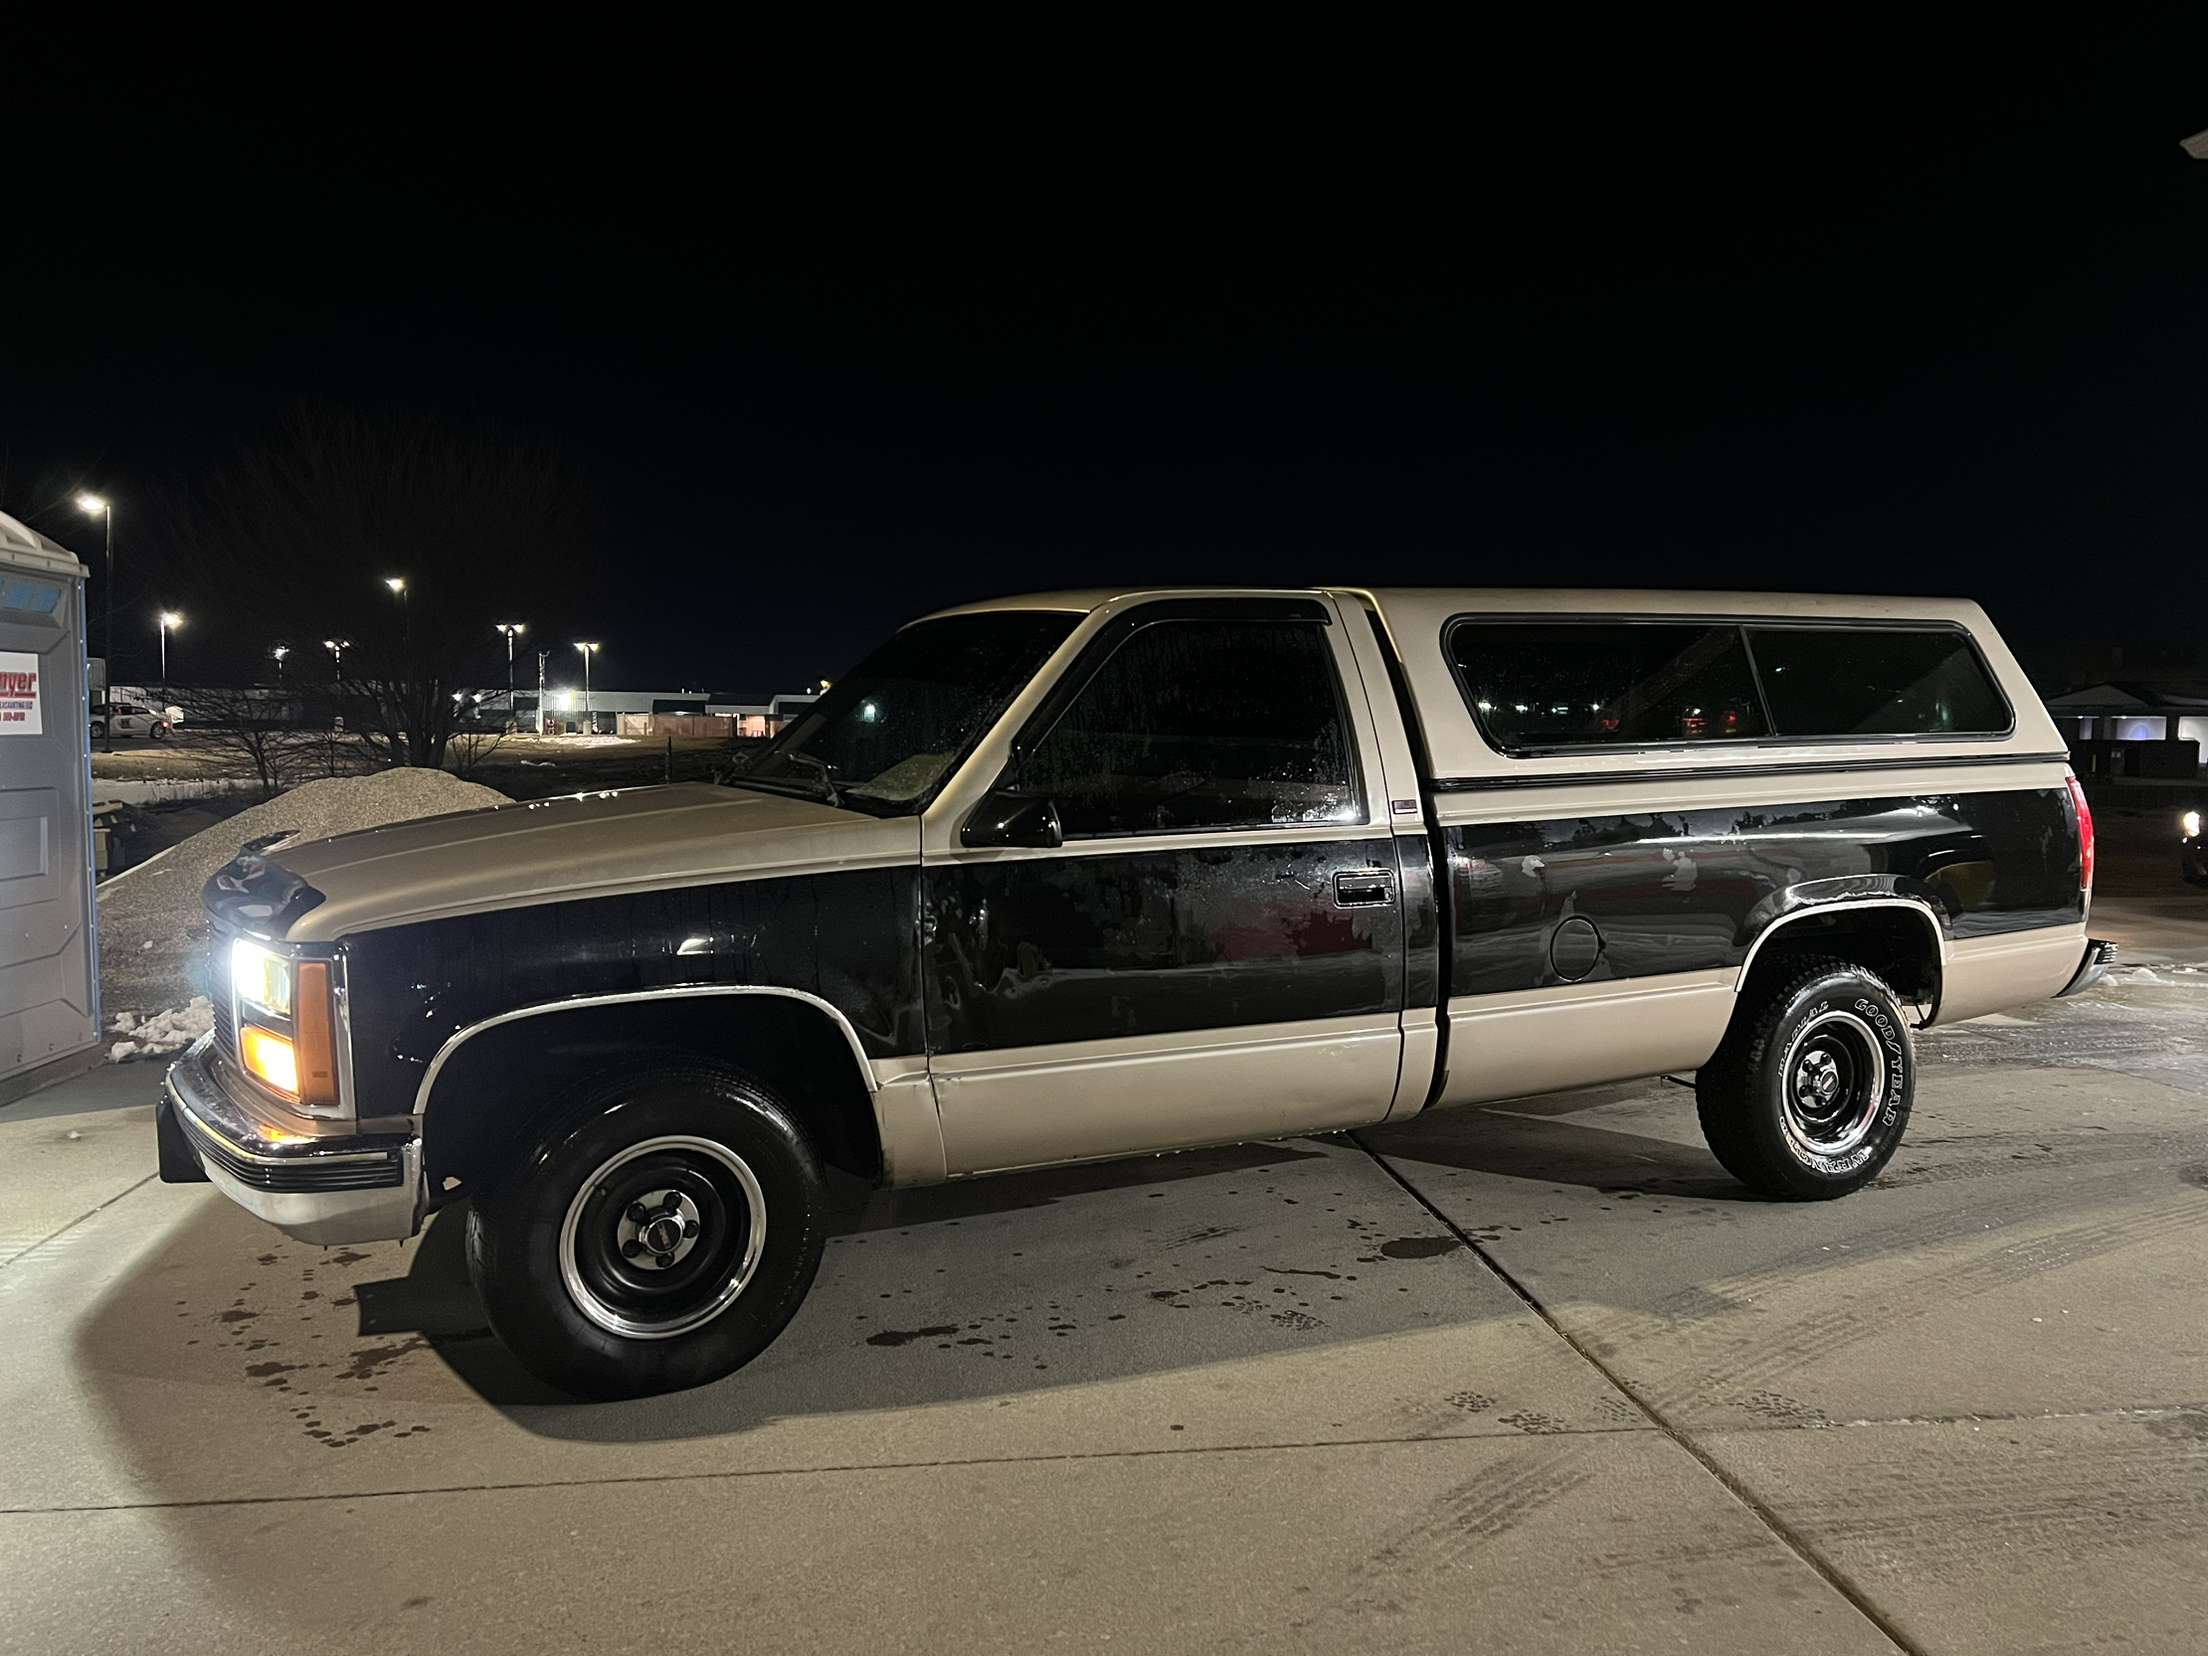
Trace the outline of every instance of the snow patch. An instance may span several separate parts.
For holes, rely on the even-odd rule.
[[[183,1005],[141,1019],[128,1012],[119,1013],[111,1024],[109,1033],[133,1037],[115,1041],[108,1052],[108,1062],[121,1062],[137,1057],[149,1057],[178,1052],[212,1030],[214,1021],[212,1004],[207,996],[196,996]]]

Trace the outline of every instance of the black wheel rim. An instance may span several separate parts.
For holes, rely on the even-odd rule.
[[[741,1294],[756,1268],[766,1232],[765,1202],[757,1178],[736,1152],[711,1139],[679,1135],[644,1140],[607,1159],[578,1187],[560,1233],[560,1268],[569,1296],[589,1321],[629,1338],[665,1338],[695,1329],[723,1313]]]
[[[1780,1078],[1780,1116],[1782,1129],[1797,1154],[1820,1159],[1843,1155],[1859,1147],[1870,1136],[1886,1100],[1889,1078],[1886,1049],[1867,1023],[1851,1011],[1829,1011],[1807,1023],[1790,1044]]]

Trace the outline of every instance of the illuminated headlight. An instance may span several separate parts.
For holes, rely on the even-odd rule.
[[[257,1026],[247,1025],[241,1031],[240,1056],[246,1070],[276,1091],[294,1099],[300,1097],[299,1070],[296,1047],[290,1039]]]
[[[293,981],[290,961],[246,939],[233,940],[231,955],[232,990],[236,1000],[283,1018],[291,1017],[293,1005]]]
[[[2202,830],[2202,817],[2200,811],[2192,810],[2183,814],[2180,820],[2181,831],[2185,838],[2191,839],[2200,837]]]

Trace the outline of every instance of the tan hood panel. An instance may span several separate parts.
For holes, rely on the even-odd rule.
[[[919,833],[916,818],[878,819],[808,800],[706,784],[679,784],[564,797],[428,818],[284,848],[270,858],[320,891],[324,899],[289,928],[293,941],[332,941],[349,933],[485,910],[764,875],[918,861]]]

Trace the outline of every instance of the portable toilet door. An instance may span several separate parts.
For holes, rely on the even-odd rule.
[[[5,514],[0,514],[0,1104],[79,1067],[101,1044],[95,897],[92,868],[86,650],[83,623],[85,570],[71,553]]]

